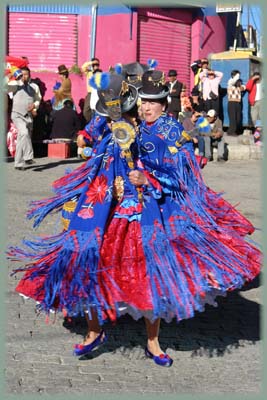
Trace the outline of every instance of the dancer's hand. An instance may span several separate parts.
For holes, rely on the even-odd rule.
[[[137,170],[131,170],[129,174],[129,179],[131,183],[135,186],[148,185],[149,183],[147,179],[143,173]]]

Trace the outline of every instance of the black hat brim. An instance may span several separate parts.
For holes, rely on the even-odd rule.
[[[139,97],[142,99],[152,99],[150,100],[162,99],[168,96],[169,94],[170,93],[168,88],[166,86],[160,93],[154,94],[145,93],[142,89],[143,88],[139,89]]]

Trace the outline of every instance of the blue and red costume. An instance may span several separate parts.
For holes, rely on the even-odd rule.
[[[69,316],[83,315],[94,306],[101,325],[108,319],[114,321],[125,312],[137,319],[144,316],[152,321],[159,317],[169,321],[175,317],[177,321],[194,316],[195,311],[203,311],[206,303],[214,304],[216,296],[241,287],[260,273],[261,252],[244,237],[255,230],[250,222],[218,194],[208,188],[203,181],[191,142],[183,143],[183,127],[170,116],[162,115],[154,124],[142,122],[136,140],[131,149],[136,169],[140,169],[148,179],[149,185],[142,187],[142,202],[136,188],[128,179],[129,167],[121,149],[114,139],[105,119],[98,116],[93,122],[92,137],[97,144],[93,149],[92,157],[79,168],[54,183],[55,197],[34,203],[27,217],[34,217],[36,227],[49,212],[62,210],[64,203],[74,199],[77,203],[75,210],[71,213],[69,227],[53,237],[43,238],[34,242],[24,242],[32,251],[11,248],[10,255],[16,259],[30,259],[28,266],[15,272],[23,270],[25,274],[17,286],[17,291],[38,301],[40,309],[48,313],[51,309],[57,311],[66,310]]]

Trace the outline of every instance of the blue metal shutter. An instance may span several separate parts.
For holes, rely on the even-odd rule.
[[[58,65],[65,64],[68,68],[77,63],[77,15],[69,14],[54,14],[9,12],[9,19],[8,46],[8,54],[15,56],[27,56],[30,62],[30,66],[31,70],[47,70],[56,71]]]
[[[191,24],[173,20],[167,20],[159,17],[160,15],[146,16],[139,13],[138,16],[138,29],[137,38],[138,42],[137,47],[137,59],[142,63],[147,63],[148,59],[155,59],[158,61],[158,65],[157,69],[164,71],[167,75],[169,69],[176,69],[178,73],[178,80],[185,84],[189,94],[190,82],[191,41]]]

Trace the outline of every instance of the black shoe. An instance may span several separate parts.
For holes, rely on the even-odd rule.
[[[26,169],[23,167],[14,167],[16,171],[17,170],[23,171]]]
[[[32,158],[31,160],[27,160],[26,159],[25,164],[29,165],[36,164],[36,160],[35,162]]]

